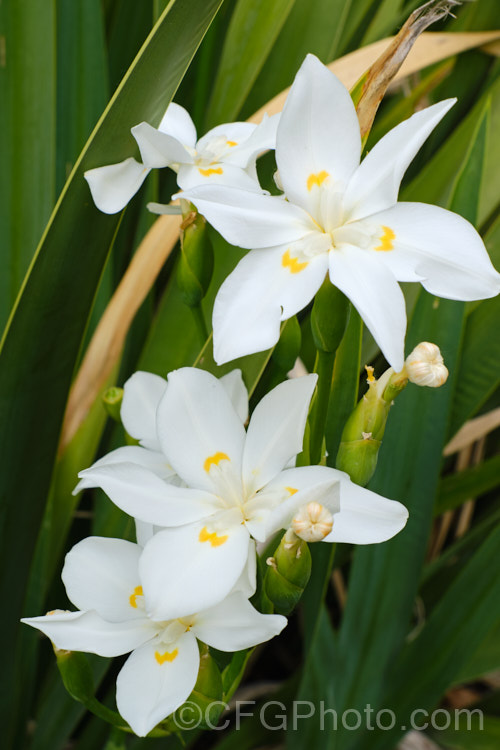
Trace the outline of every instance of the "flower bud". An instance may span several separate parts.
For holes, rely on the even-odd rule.
[[[300,508],[292,520],[291,527],[295,534],[306,542],[315,542],[323,540],[331,531],[333,526],[333,516],[330,511],[318,502],[311,502]]]
[[[195,727],[201,729],[212,728],[216,725],[224,708],[222,701],[223,693],[223,686],[221,674],[216,662],[210,653],[208,646],[199,644],[200,652],[200,665],[197,680],[192,692],[186,701],[190,708],[190,716],[199,716],[199,722]],[[180,706],[174,714],[162,725],[165,729],[176,732],[179,726],[183,726],[183,706]],[[176,722],[176,714],[180,718]]]
[[[87,658],[83,653],[64,650],[54,646],[54,650],[59,671],[64,685],[68,693],[76,700],[86,705],[94,699],[94,682],[91,668]]]
[[[333,285],[327,277],[316,295],[311,314],[311,329],[315,347],[319,350],[333,354],[337,349],[342,339],[347,324],[349,313],[349,302],[342,292]]]
[[[119,423],[121,422],[120,411],[124,393],[123,388],[112,386],[105,391],[102,396],[102,401],[108,415],[115,421]]]
[[[273,556],[267,560],[267,568],[264,579],[264,585],[266,594],[273,604],[276,612],[287,616],[292,611],[298,602],[308,582],[311,571],[311,556],[307,544],[294,533],[290,528],[283,536],[280,543]]]
[[[212,277],[213,267],[213,250],[208,235],[205,218],[194,210],[188,210],[181,226],[181,254],[177,271],[177,283],[185,303],[192,308],[198,306],[206,293]]]
[[[353,482],[362,486],[366,485],[375,472],[379,451],[384,433],[392,400],[386,400],[385,395],[394,373],[391,367],[377,381],[373,374],[373,368],[367,367],[368,390],[360,400],[348,419],[343,431],[339,448],[336,459],[336,468],[348,473]],[[398,385],[394,395],[401,390],[403,386]]]
[[[429,342],[421,342],[411,353],[407,358],[405,362],[405,370],[409,380],[413,383],[420,386],[439,387],[446,382],[448,375],[449,374],[438,346]]]

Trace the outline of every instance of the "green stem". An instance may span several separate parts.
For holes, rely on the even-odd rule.
[[[192,306],[191,309],[196,322],[197,327],[199,332],[202,346],[207,340],[209,336],[208,330],[206,324],[204,315],[200,304],[194,306]]]
[[[322,350],[318,350],[316,359],[315,370],[318,375],[318,381],[316,397],[313,409],[309,445],[309,455],[311,464],[316,464],[320,462],[322,458],[322,448],[327,416],[335,357],[335,352],[326,352]]]

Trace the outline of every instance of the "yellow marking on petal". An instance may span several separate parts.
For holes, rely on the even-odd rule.
[[[212,547],[217,547],[223,545],[227,541],[228,537],[227,535],[222,536],[218,536],[216,532],[208,532],[207,528],[204,526],[199,535],[199,541],[202,543],[206,542],[210,542]]]
[[[206,459],[204,463],[204,470],[208,473],[212,465],[218,465],[223,460],[230,460],[228,456],[224,453],[219,451],[214,454]]]
[[[178,655],[178,651],[177,647],[174,651],[170,652],[165,652],[161,654],[157,651],[155,651],[155,658],[157,662],[161,665],[167,662],[173,662]]]
[[[137,597],[139,596],[143,596],[143,591],[142,586],[138,586],[134,588],[133,594],[130,595],[129,600],[130,605],[134,608],[137,608]]]
[[[311,191],[314,185],[321,186],[322,183],[330,176],[329,173],[324,170],[317,173],[310,174],[307,180],[307,187],[308,191]]]
[[[199,173],[203,176],[208,177],[213,174],[217,174],[222,175],[223,171],[222,167],[217,167],[219,168],[210,168],[204,169],[200,168],[198,169]]]
[[[228,146],[233,147],[238,145],[237,142],[228,140],[226,143]]]
[[[298,490],[295,488],[287,486],[286,488],[285,486],[285,490],[287,490],[291,496],[295,494]]]
[[[291,257],[289,249],[282,255],[282,266],[289,269],[291,273],[299,273],[307,267],[308,263],[307,261],[299,262],[297,258]]]
[[[395,240],[396,236],[393,230],[386,226],[381,226],[384,231],[380,239],[380,245],[374,249],[377,251],[390,251],[394,249],[393,241]]]

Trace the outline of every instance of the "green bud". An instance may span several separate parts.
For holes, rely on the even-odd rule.
[[[368,389],[356,406],[347,421],[343,431],[339,448],[336,459],[336,468],[346,472],[356,484],[363,486],[367,484],[375,472],[380,448],[386,427],[388,415],[394,399],[404,388],[409,380],[404,373],[395,373],[390,367],[377,381],[373,375],[373,367],[367,367],[368,379]]]
[[[341,442],[337,453],[336,464],[337,469],[344,471],[348,474],[355,483],[361,486],[366,486],[374,473],[376,468],[381,441],[368,438],[349,442]]]
[[[268,567],[265,574],[264,584],[267,597],[271,600],[277,613],[285,615],[290,614],[300,599],[309,579],[311,572],[311,555],[307,543],[295,535],[292,530],[288,530],[283,536],[273,556],[267,560]]]
[[[124,393],[123,388],[112,386],[105,391],[102,396],[102,401],[108,415],[115,421],[119,423],[121,422],[120,411]]]
[[[296,316],[294,316],[287,321],[279,340],[273,351],[272,356],[273,361],[277,364],[279,368],[285,372],[290,371],[294,366],[300,351],[302,337],[301,332],[300,325]]]
[[[200,653],[200,666],[197,680],[192,692],[186,701],[190,706],[190,717],[195,711],[200,720],[196,728],[213,728],[217,723],[224,708],[222,701],[223,695],[223,686],[221,673],[207,646],[199,643]],[[166,729],[175,732],[183,725],[183,708],[181,705],[174,714],[161,725]]]
[[[349,304],[347,299],[341,291],[331,284],[327,277],[316,295],[311,314],[311,330],[316,349],[331,353],[336,351],[342,339],[349,318]]]
[[[57,661],[57,665],[67,692],[76,700],[86,705],[94,698],[94,682],[91,668],[85,654],[79,652],[75,652],[63,650],[53,646]]]
[[[198,306],[206,293],[212,277],[213,267],[213,250],[208,235],[205,219],[192,206],[181,225],[181,254],[177,271],[177,283],[185,303],[192,308]]]

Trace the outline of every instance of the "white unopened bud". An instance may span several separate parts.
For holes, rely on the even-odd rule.
[[[432,343],[426,342],[421,342],[411,353],[407,358],[405,362],[405,369],[409,380],[413,383],[420,386],[439,387],[445,383],[448,377],[448,371],[445,365],[440,351],[438,346]]]
[[[273,176],[274,181],[278,190],[282,191],[283,193],[283,184],[282,184],[280,175],[279,170],[276,170]]]
[[[311,502],[301,508],[292,520],[291,527],[297,536],[307,542],[314,542],[323,540],[331,531],[333,526],[333,516],[329,510],[322,505],[316,502]]]

